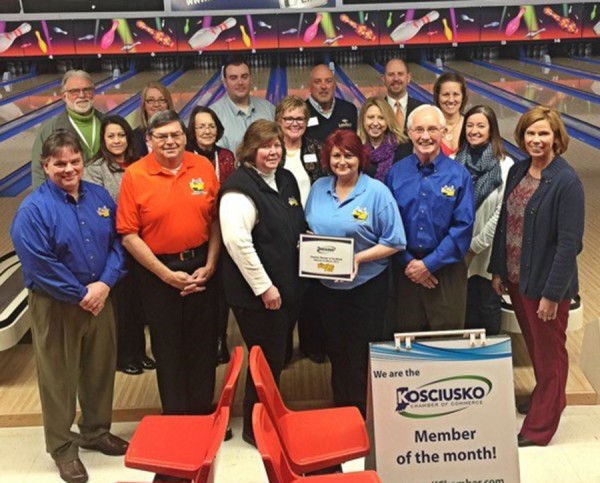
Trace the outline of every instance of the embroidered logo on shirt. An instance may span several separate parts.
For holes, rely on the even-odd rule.
[[[193,195],[205,194],[205,185],[202,179],[200,178],[195,178],[190,181],[190,186]]]
[[[291,206],[298,206],[299,204],[297,200],[294,196],[290,196],[288,199],[288,204]]]
[[[368,218],[368,212],[366,208],[364,208],[356,207],[352,213],[353,218],[359,221],[366,221]]]
[[[352,124],[348,119],[344,118],[339,122],[338,127],[340,129],[350,129],[352,128]]]
[[[454,185],[446,185],[442,187],[441,190],[442,195],[446,196],[447,197],[454,197],[455,195],[455,189]]]
[[[100,207],[97,209],[97,213],[100,217],[107,218],[110,216],[110,209],[104,205],[105,206]]]

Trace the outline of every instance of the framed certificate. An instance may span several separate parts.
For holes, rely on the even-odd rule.
[[[351,238],[346,238],[316,235],[300,234],[299,253],[300,257],[299,268],[299,275],[306,278],[351,280],[354,267],[354,240]]]

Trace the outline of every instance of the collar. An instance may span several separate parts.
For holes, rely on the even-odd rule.
[[[357,182],[352,191],[348,197],[344,202],[347,202],[352,200],[361,194],[366,191],[369,178],[366,174],[360,172]],[[336,178],[334,175],[329,175],[329,181],[327,191],[330,195],[337,199],[335,188]]]
[[[234,115],[250,115],[255,109],[255,105],[254,100],[252,95],[249,96],[249,104],[247,113],[241,108],[236,104],[233,101],[228,94],[225,94],[227,100]]]
[[[66,107],[67,114],[70,118],[74,120],[74,121],[86,123],[92,122],[93,119],[95,115],[95,111],[93,107],[90,112],[91,113],[85,114],[80,114],[73,111],[67,108]]]
[[[164,167],[158,162],[154,152],[147,154],[148,162],[148,171],[150,175],[166,174],[168,168]],[[177,176],[184,172],[188,169],[190,162],[184,152],[182,163],[179,170]]]
[[[446,157],[440,149],[438,154],[431,162],[426,165],[422,164],[415,152],[413,155],[415,158],[415,166],[417,171],[422,172],[426,174],[430,174],[436,170]]]
[[[322,116],[328,115],[332,113],[335,107],[336,99],[335,95],[332,102],[332,104],[331,108],[329,111],[325,112],[322,108],[320,104],[311,97],[313,96],[309,96],[308,100],[309,102],[319,114],[324,115]]]
[[[543,169],[541,174],[543,179],[550,179],[565,167],[568,163],[561,156],[557,155],[555,157],[546,168]],[[528,163],[531,164],[531,159]]]
[[[68,203],[77,204],[78,202],[73,196],[57,186],[51,179],[47,179],[45,183],[48,189],[52,195],[56,197],[61,201]],[[79,190],[79,201],[83,198],[87,192],[87,188],[84,181],[80,179]]]
[[[403,112],[406,112],[408,101],[408,97],[409,97],[407,92],[405,92],[404,96],[397,100],[400,102],[401,107],[403,110]],[[386,96],[389,105],[394,109],[397,101],[389,96]]]

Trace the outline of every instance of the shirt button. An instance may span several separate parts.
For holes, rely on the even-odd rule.
[[[93,260],[94,258],[94,256],[90,256],[90,259]]]
[[[419,248],[423,248],[423,246],[421,245],[419,245]]]
[[[86,242],[90,242],[90,239],[88,238],[85,239]]]
[[[85,221],[81,221],[81,225],[84,225],[85,223]]]
[[[419,227],[419,231],[422,231],[423,229],[423,227]]]
[[[91,275],[93,276],[96,276],[96,273],[94,272],[93,271]]]

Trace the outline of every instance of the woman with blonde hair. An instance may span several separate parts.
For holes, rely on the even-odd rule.
[[[370,97],[364,103],[359,113],[358,120],[358,134],[367,151],[368,165],[366,174],[383,182],[393,163],[411,154],[412,150],[412,144],[399,123],[391,107],[382,97]]]
[[[141,93],[140,114],[140,126],[133,130],[134,148],[138,156],[142,157],[148,154],[149,150],[146,141],[146,133],[149,119],[155,114],[166,110],[174,110],[173,100],[171,95],[167,88],[161,82],[154,81],[147,83]]]

